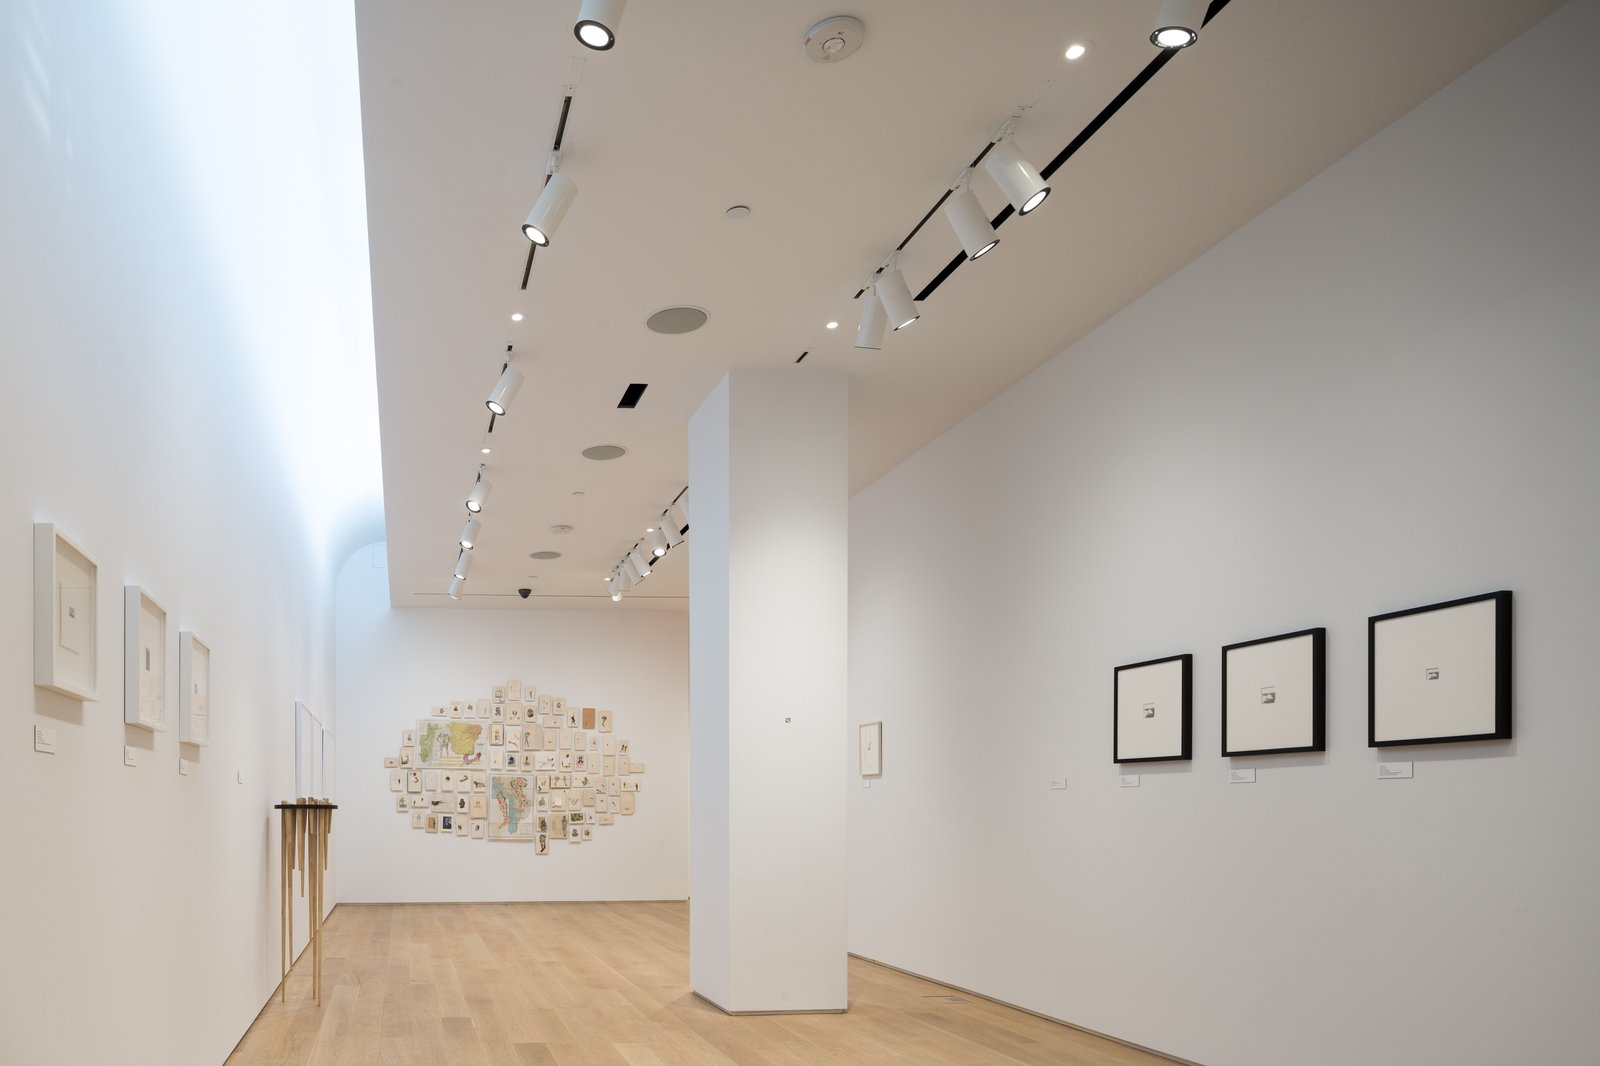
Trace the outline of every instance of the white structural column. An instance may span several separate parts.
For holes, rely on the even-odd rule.
[[[848,504],[846,379],[842,373],[735,371],[720,381],[689,426],[691,814],[691,985],[695,992],[729,1012],[841,1011],[847,1006],[846,881]]]

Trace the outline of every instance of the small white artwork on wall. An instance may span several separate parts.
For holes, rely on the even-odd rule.
[[[124,591],[125,656],[124,695],[125,724],[159,732],[165,728],[166,701],[166,633],[167,611],[138,585],[128,585]]]
[[[179,644],[180,742],[203,746],[208,745],[210,740],[209,721],[209,689],[211,654],[209,647],[192,632],[181,631]]]
[[[862,724],[859,730],[859,748],[858,759],[860,776],[867,777],[882,776],[882,721]],[[640,764],[629,764],[630,772],[642,772],[643,768]]]
[[[34,684],[81,701],[97,700],[97,636],[96,615],[98,563],[51,523],[34,524]]]

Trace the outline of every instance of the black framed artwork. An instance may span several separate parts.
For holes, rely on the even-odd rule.
[[[1369,617],[1369,747],[1512,738],[1512,592],[1503,590]]]
[[[1192,681],[1192,653],[1179,655],[1116,667],[1114,671],[1114,762],[1119,763],[1191,759]]]
[[[1326,629],[1319,627],[1227,645],[1222,650],[1222,753],[1224,757],[1325,751]]]

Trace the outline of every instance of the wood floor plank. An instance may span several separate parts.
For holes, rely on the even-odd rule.
[[[562,1066],[946,1066],[1159,1066],[1161,1058],[861,960],[849,960],[850,1008],[848,1014],[729,1017],[688,988],[688,906],[672,902],[339,906],[326,925],[324,1005],[310,1002],[309,966],[299,966],[290,974],[287,1003],[271,1000],[228,1061],[229,1066]]]

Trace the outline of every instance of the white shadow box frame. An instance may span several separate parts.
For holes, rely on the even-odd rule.
[[[882,721],[862,724],[859,728],[859,774],[863,777],[881,777],[883,772],[882,753]]]
[[[1319,627],[1230,645],[1222,648],[1222,753],[1224,757],[1325,751],[1326,628]]]
[[[1114,763],[1156,761],[1185,760],[1192,758],[1192,654],[1184,654],[1114,668]]]
[[[168,611],[139,585],[126,585],[124,589],[124,702],[125,724],[158,732],[166,729],[167,632]]]
[[[34,523],[34,685],[80,701],[95,701],[98,697],[98,643],[97,600],[99,567],[97,561],[52,523]]]
[[[1369,747],[1512,738],[1512,592],[1504,590],[1390,613],[1369,618]]]
[[[179,704],[180,742],[200,746],[207,746],[210,741],[209,723],[210,719],[209,689],[211,670],[211,649],[191,631],[181,631],[179,646]]]

